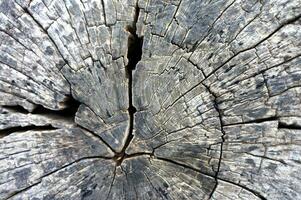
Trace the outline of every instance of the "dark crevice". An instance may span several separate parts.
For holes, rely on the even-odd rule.
[[[181,163],[178,162],[167,158],[159,157],[154,157],[154,159],[160,160],[174,164],[180,166],[184,168],[189,169],[193,171],[195,171],[203,175],[208,177],[215,178],[215,176],[211,174],[206,173],[200,170],[188,165]]]
[[[97,137],[115,153],[113,160],[115,160],[117,166],[121,165],[123,160],[139,156],[154,156],[154,153],[141,152],[132,154],[127,154],[125,153],[133,138],[134,120],[135,114],[137,111],[133,104],[133,72],[136,68],[137,63],[141,60],[142,55],[143,37],[139,37],[137,34],[137,27],[136,25],[138,21],[140,10],[137,4],[135,10],[134,22],[132,26],[126,27],[130,34],[128,38],[128,52],[127,56],[128,60],[128,64],[125,68],[128,81],[128,93],[129,105],[128,109],[129,119],[129,123],[127,136],[125,144],[120,152],[116,153],[112,147],[108,144],[99,136],[86,128],[79,126],[81,128],[87,131]],[[223,149],[224,138],[225,134],[224,127],[227,126],[245,124],[269,122],[270,121],[277,121],[278,117],[272,117],[252,120],[245,122],[230,124],[224,124],[222,120],[222,113],[217,102],[217,96],[211,91],[209,87],[205,86],[211,95],[214,97],[213,102],[219,118],[222,135],[222,141],[220,147],[220,157],[215,175],[210,175],[192,167],[166,158],[156,157],[154,158],[156,159],[175,164],[188,169],[193,170],[211,178],[215,179],[216,183],[210,195],[211,198],[216,188],[219,180],[238,186],[252,193],[262,199],[266,199],[265,197],[247,187],[218,177],[218,172],[219,174],[221,164]],[[39,114],[43,115],[48,114],[53,114],[68,119],[74,119],[76,113],[80,104],[80,103],[70,97],[66,103],[67,107],[62,110],[50,110],[40,105],[35,108],[32,114]],[[31,126],[19,127],[14,127],[1,130],[0,135],[6,135],[14,132],[27,131],[56,130],[52,125],[39,126],[29,125]],[[207,77],[211,75],[239,54],[257,46],[272,36],[286,24],[284,24],[254,46],[240,52],[239,52],[230,58],[219,67],[209,74]],[[301,126],[296,124],[289,124],[278,122],[278,129],[294,129],[301,130]],[[101,158],[102,159],[110,159],[112,158],[94,157],[86,157],[79,160],[75,161],[41,177],[42,178],[52,174],[82,160],[87,159]],[[6,109],[25,114],[30,113],[21,106],[2,106]],[[109,189],[108,196],[109,197],[115,178],[116,172],[116,168],[115,166],[112,182]],[[11,197],[28,189],[42,182],[40,180],[29,187],[17,192],[13,195]],[[35,19],[25,7],[25,12],[29,14],[36,23],[47,33],[39,23]],[[104,17],[106,21],[106,15],[104,5],[104,1],[102,1],[104,12]],[[287,24],[295,22],[299,18],[297,18],[285,23]],[[181,96],[182,97],[197,86],[196,85]],[[49,37],[55,46],[55,42]],[[192,47],[194,52],[196,47]],[[59,49],[57,48],[59,53],[60,53]],[[65,60],[67,64],[69,63]]]
[[[16,191],[8,197],[3,200],[7,200],[10,199],[19,194],[27,191],[33,187],[41,183],[42,180],[40,180],[34,183],[29,186],[17,191]]]
[[[3,109],[4,107],[4,111],[2,111],[2,114],[8,114],[10,110],[12,113],[32,114],[36,115],[49,116],[53,117],[57,119],[62,119],[74,122],[74,119],[79,106],[80,106],[80,103],[71,97],[69,97],[65,103],[66,107],[65,109],[61,110],[54,110],[48,109],[40,105],[37,105],[35,109],[31,112],[28,111],[21,106],[2,106]],[[52,130],[59,129],[50,124],[41,125],[37,126],[32,124],[29,124],[29,125],[13,127],[5,129],[0,130],[0,138],[8,135],[15,132],[36,131]]]
[[[126,151],[123,151],[115,153],[115,155],[113,159],[116,163],[117,166],[120,166],[122,162],[127,156],[128,155],[124,152]]]
[[[259,119],[256,119],[244,122],[232,123],[226,124],[223,126],[227,126],[242,125],[246,124],[261,123],[275,121],[279,120],[277,119],[279,118],[274,116],[272,117],[263,118]]]
[[[251,193],[256,196],[260,199],[262,200],[266,200],[268,199],[263,196],[263,195],[256,191],[245,186],[231,181],[218,177],[218,180],[223,181],[228,183],[239,187]]]
[[[212,95],[214,99],[213,100],[214,107],[218,114],[219,121],[220,123],[220,128],[222,133],[221,140],[222,138],[222,142],[220,144],[220,155],[219,159],[216,173],[214,177],[216,181],[216,183],[212,191],[209,196],[209,200],[211,198],[215,191],[217,187],[218,183],[218,176],[220,169],[223,153],[223,145],[225,141],[225,136],[226,134],[224,130],[224,124],[222,118],[222,112],[220,108],[219,107],[217,100],[218,97],[217,96],[213,91],[211,91],[210,87],[204,84],[203,84],[206,88],[208,92]]]
[[[278,125],[278,129],[286,129],[297,130],[301,130],[301,125],[297,124],[288,124],[281,122],[279,122]]]
[[[112,181],[109,187],[109,190],[107,195],[106,200],[108,200],[109,197],[113,186],[115,181],[116,175],[116,168],[117,170],[116,165],[113,172],[113,176]]]
[[[104,0],[101,0],[102,8],[104,20],[105,24],[107,25],[106,13]]]
[[[64,103],[66,106],[67,107],[61,110],[51,110],[44,107],[40,105],[35,108],[32,113],[33,114],[42,114],[40,115],[49,114],[57,115],[59,116],[68,119],[74,119],[76,113],[81,103],[77,101],[72,97],[68,97],[67,101]]]
[[[56,111],[47,109],[42,106],[38,106],[33,112],[35,114],[51,114],[63,117],[63,118],[71,120],[75,123],[75,116],[78,109],[81,103],[75,100],[71,95],[65,103],[66,104],[66,108],[62,110],[58,110]],[[29,8],[24,8],[24,12],[28,14],[34,21],[39,27],[48,37],[49,39],[57,50],[57,51],[63,60],[65,62],[61,65],[59,69],[61,69],[65,64],[69,66],[69,61],[65,59],[59,48],[52,37],[48,34],[47,30],[45,30],[41,23],[37,20],[36,20],[32,14],[28,9]],[[87,131],[92,134],[99,139],[109,148],[114,152],[116,151],[98,135],[92,131],[89,130],[81,126],[77,125],[79,127]],[[105,24],[106,22],[106,17],[104,1],[102,0],[101,2],[103,6],[104,16]],[[61,73],[70,86],[70,91],[72,90],[71,88],[71,84],[68,80],[63,73]]]
[[[126,76],[128,80],[128,93],[129,105],[128,109],[129,119],[129,123],[127,137],[124,145],[121,151],[115,155],[115,160],[117,164],[117,166],[121,164],[124,158],[127,156],[125,152],[126,150],[133,138],[134,120],[134,116],[137,110],[136,109],[133,104],[133,70],[135,70],[137,64],[141,59],[142,55],[143,37],[138,37],[137,32],[136,34],[137,29],[136,25],[139,17],[140,9],[137,4],[135,8],[135,13],[134,20],[132,26],[127,26],[127,30],[130,34],[128,38],[128,54],[127,52],[128,63],[126,67],[125,68],[126,72]]]
[[[78,102],[71,96],[72,97],[68,97],[67,101],[64,103],[67,105],[65,109],[56,111],[45,108],[43,106],[39,105],[37,107],[32,113],[37,114],[57,114],[66,118],[74,118],[80,103]],[[61,69],[65,64],[69,65],[69,63],[64,57],[59,48],[52,37],[51,37],[42,25],[33,15],[26,6],[24,9],[23,7],[24,12],[29,15],[34,22],[40,29],[44,34],[46,34],[49,39],[53,45],[56,49],[61,58],[63,59],[64,63],[60,63],[60,66],[57,68]],[[71,85],[63,73],[61,73],[62,75],[68,83],[71,91]]]
[[[4,137],[16,132],[20,132],[33,131],[47,131],[54,130],[58,129],[52,126],[53,125],[38,126],[32,125],[28,125],[30,126],[25,126],[21,127],[23,126],[12,127],[0,130],[0,138]]]
[[[137,34],[137,24],[140,12],[140,9],[137,4],[135,8],[135,13],[134,20],[132,26],[127,26],[126,29],[130,34],[128,38],[128,54],[127,52],[128,63],[126,67],[126,71],[129,79],[131,78],[132,70],[135,70],[137,64],[141,59],[142,55],[143,37],[139,37]]]
[[[3,108],[8,111],[19,113],[23,114],[27,114],[30,112],[21,106],[19,105],[14,105],[12,106],[0,106]],[[1,114],[6,114],[6,111],[5,113],[1,112],[3,113]]]
[[[91,134],[97,138],[109,148],[112,152],[116,153],[116,152],[103,138],[97,134],[92,131],[91,131],[88,129],[82,126],[77,124],[77,128],[78,127],[86,131]],[[116,156],[113,158],[114,159]]]

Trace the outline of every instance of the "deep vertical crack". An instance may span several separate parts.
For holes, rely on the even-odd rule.
[[[120,165],[124,158],[127,156],[125,152],[126,150],[133,138],[134,120],[134,116],[136,112],[136,109],[133,104],[133,70],[135,70],[137,64],[141,59],[142,53],[143,37],[139,37],[137,34],[137,24],[140,12],[140,8],[139,8],[138,4],[136,4],[135,11],[134,20],[132,25],[127,27],[127,30],[130,34],[128,38],[128,54],[127,52],[128,63],[126,67],[125,68],[126,72],[126,76],[128,80],[128,93],[129,105],[128,109],[129,119],[129,126],[127,136],[124,147],[123,148],[120,152],[115,155],[115,160],[117,163],[117,165]]]

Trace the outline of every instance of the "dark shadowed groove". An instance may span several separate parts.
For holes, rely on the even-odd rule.
[[[92,134],[99,139],[116,154],[117,164],[122,162],[122,161],[125,156],[125,151],[128,146],[133,138],[133,133],[134,115],[137,109],[133,106],[132,99],[132,72],[135,68],[137,64],[141,59],[142,53],[143,37],[138,37],[136,31],[137,29],[136,24],[137,24],[140,12],[140,9],[137,2],[135,9],[135,13],[133,23],[131,26],[126,27],[128,32],[130,33],[128,40],[128,56],[127,54],[128,61],[128,65],[125,67],[126,71],[126,75],[128,79],[128,89],[129,105],[128,109],[129,119],[128,135],[124,146],[121,152],[117,152],[107,143],[99,136],[91,131],[81,126],[77,126],[87,131]],[[41,106],[39,106],[35,109],[33,113],[38,114],[43,114],[48,113],[59,114],[64,116],[75,117],[76,112],[80,104],[78,101],[77,104],[75,99],[71,97],[71,106],[65,110],[59,111],[53,111],[45,108]],[[45,33],[51,41],[66,64],[68,65],[68,61],[66,60],[53,39],[43,27],[41,23],[35,19],[31,12],[26,8],[24,8],[24,12],[30,16],[38,26],[41,30],[41,31]],[[105,5],[103,0],[101,2],[103,7],[105,22],[106,20]],[[70,87],[70,91],[72,90],[69,81],[65,78],[68,83],[69,83]]]
[[[133,104],[133,70],[135,70],[137,64],[141,59],[142,53],[143,37],[138,37],[137,32],[136,34],[137,29],[136,25],[139,17],[140,11],[140,9],[136,3],[134,20],[132,26],[127,26],[127,30],[130,34],[128,38],[128,54],[127,52],[128,63],[126,67],[125,67],[127,79],[128,79],[128,90],[129,108],[128,106],[129,123],[127,137],[125,143],[125,144],[120,152],[116,154],[115,159],[117,165],[120,165],[123,160],[126,156],[125,152],[126,150],[133,138],[134,120],[134,116],[137,110],[136,109]]]
[[[252,124],[261,123],[268,122],[277,121],[278,119],[279,118],[275,116],[271,116],[273,117],[270,117],[258,119],[251,120],[243,122],[231,123],[223,125],[226,126],[233,126],[237,125]]]
[[[33,114],[38,115],[43,115],[47,116],[48,115],[52,115],[60,117],[67,119],[71,119],[74,118],[79,106],[80,106],[80,102],[76,101],[74,98],[70,97],[68,97],[64,104],[67,106],[64,109],[60,110],[53,110],[43,107],[45,106],[40,105],[36,105],[36,106],[32,112],[30,112],[25,109],[21,106],[17,105],[18,106],[1,106],[5,109],[9,111],[12,111],[12,113]]]
[[[80,104],[80,103],[73,99],[73,98],[69,98],[66,102],[66,108],[62,110],[51,110],[39,105],[31,112],[28,111],[21,106],[3,106],[4,109],[12,112],[13,115],[15,113],[30,114],[46,116],[54,116],[57,118],[61,118],[70,121],[74,121],[75,114]],[[12,127],[0,130],[0,138],[4,137],[16,132],[35,131],[47,131],[59,129],[50,124],[40,125],[28,124],[30,125]]]
[[[103,9],[103,14],[105,23],[107,26],[106,14],[105,7],[104,0],[101,0],[101,2]]]
[[[40,105],[35,108],[32,113],[33,114],[51,114],[60,116],[67,119],[72,119],[74,122],[74,118],[77,111],[80,105],[80,102],[79,102],[72,97],[68,97],[68,98],[65,102],[66,108],[65,108],[61,110],[51,110],[44,107]]]
[[[297,130],[301,130],[301,125],[299,124],[288,124],[281,122],[279,122],[278,125],[278,129],[286,129]]]
[[[27,114],[30,112],[21,106],[19,105],[7,105],[5,106],[0,106],[3,108],[8,111],[19,113],[23,114]]]
[[[21,113],[25,115],[27,114],[31,114],[37,116],[41,115],[46,117],[49,116],[53,117],[57,119],[63,119],[74,123],[74,119],[80,103],[71,97],[69,97],[67,101],[64,103],[66,104],[66,108],[62,110],[51,110],[39,105],[31,112],[28,111],[21,106],[2,106],[5,110],[10,111],[11,111],[12,114],[17,113]],[[54,126],[50,124],[40,125],[28,124],[30,125],[12,127],[0,130],[0,138],[8,135],[15,132],[36,131],[41,131],[54,130],[59,129],[58,127],[54,127]]]
[[[216,183],[212,191],[209,196],[209,200],[211,198],[215,191],[217,187],[218,183],[218,175],[220,170],[221,162],[223,154],[223,145],[225,141],[225,134],[226,136],[224,129],[224,124],[222,118],[222,113],[219,107],[217,100],[217,95],[212,91],[211,91],[210,87],[209,87],[204,84],[203,84],[204,86],[207,90],[213,97],[214,98],[213,101],[215,110],[218,112],[218,116],[220,124],[220,129],[222,133],[221,140],[222,138],[222,142],[220,144],[220,155],[219,159],[216,173],[214,177],[216,181]]]
[[[34,113],[38,114],[42,114],[49,113],[59,114],[66,117],[72,117],[73,122],[75,123],[75,118],[74,120],[77,111],[81,103],[75,100],[72,95],[69,98],[65,103],[68,105],[67,109],[59,111],[54,111],[46,109],[41,106],[34,110]],[[37,20],[36,20],[32,14],[28,9],[29,8],[24,8],[25,13],[27,13],[34,21],[38,26],[48,37],[57,50],[63,60],[64,60],[65,64],[69,65],[69,62],[65,59],[63,55],[60,51],[57,45],[54,40],[43,27],[41,23]],[[80,128],[90,133],[102,141],[108,148],[114,152],[115,152],[115,150],[97,134],[81,126],[77,125]],[[71,83],[68,80],[64,75],[65,74],[61,73],[62,75],[68,83],[70,88],[70,93],[72,93]],[[105,12],[104,1],[102,0],[101,2],[103,6],[104,16],[105,22],[106,20],[106,16]],[[95,112],[91,109],[93,113],[94,113],[98,116]]]
[[[27,126],[20,126],[12,127],[0,130],[0,138],[7,136],[13,133],[21,132],[32,131],[49,131],[59,129],[52,126],[53,125],[37,126],[33,125],[29,125]]]
[[[44,107],[40,105],[37,105],[35,109],[31,112],[28,111],[21,106],[17,105],[18,106],[2,106],[5,110],[10,111],[11,111],[12,114],[16,113],[27,114],[32,114],[37,116],[41,115],[42,116],[51,116],[56,118],[60,118],[71,122],[74,122],[75,115],[77,111],[80,104],[80,103],[73,99],[73,98],[69,97],[67,101],[64,103],[66,104],[66,108],[62,110],[51,110]],[[40,125],[28,124],[30,125],[12,127],[0,130],[0,138],[4,137],[16,132],[35,131],[46,131],[59,129],[58,127],[54,127],[54,126],[50,124]]]

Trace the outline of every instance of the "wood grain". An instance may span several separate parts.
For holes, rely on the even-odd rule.
[[[172,199],[176,200],[189,199],[195,200],[204,199],[220,200],[241,199],[281,199],[294,200],[301,199],[300,159],[301,147],[301,0],[94,0],[0,0],[0,199],[56,199],[60,200],[87,199],[93,200],[112,199]]]

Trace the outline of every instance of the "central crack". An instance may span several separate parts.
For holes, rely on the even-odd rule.
[[[125,152],[131,141],[132,141],[133,137],[134,116],[137,110],[136,109],[133,104],[133,70],[135,70],[137,64],[141,59],[142,55],[143,37],[139,37],[136,32],[137,30],[137,22],[139,17],[140,9],[137,4],[135,8],[135,13],[134,20],[132,26],[130,26],[126,27],[126,29],[130,34],[128,38],[128,54],[127,52],[128,63],[126,67],[125,67],[127,79],[128,79],[128,91],[129,105],[128,109],[129,119],[129,125],[127,137],[125,144],[121,152],[115,154],[114,160],[116,161],[118,167],[122,162],[128,155]]]

